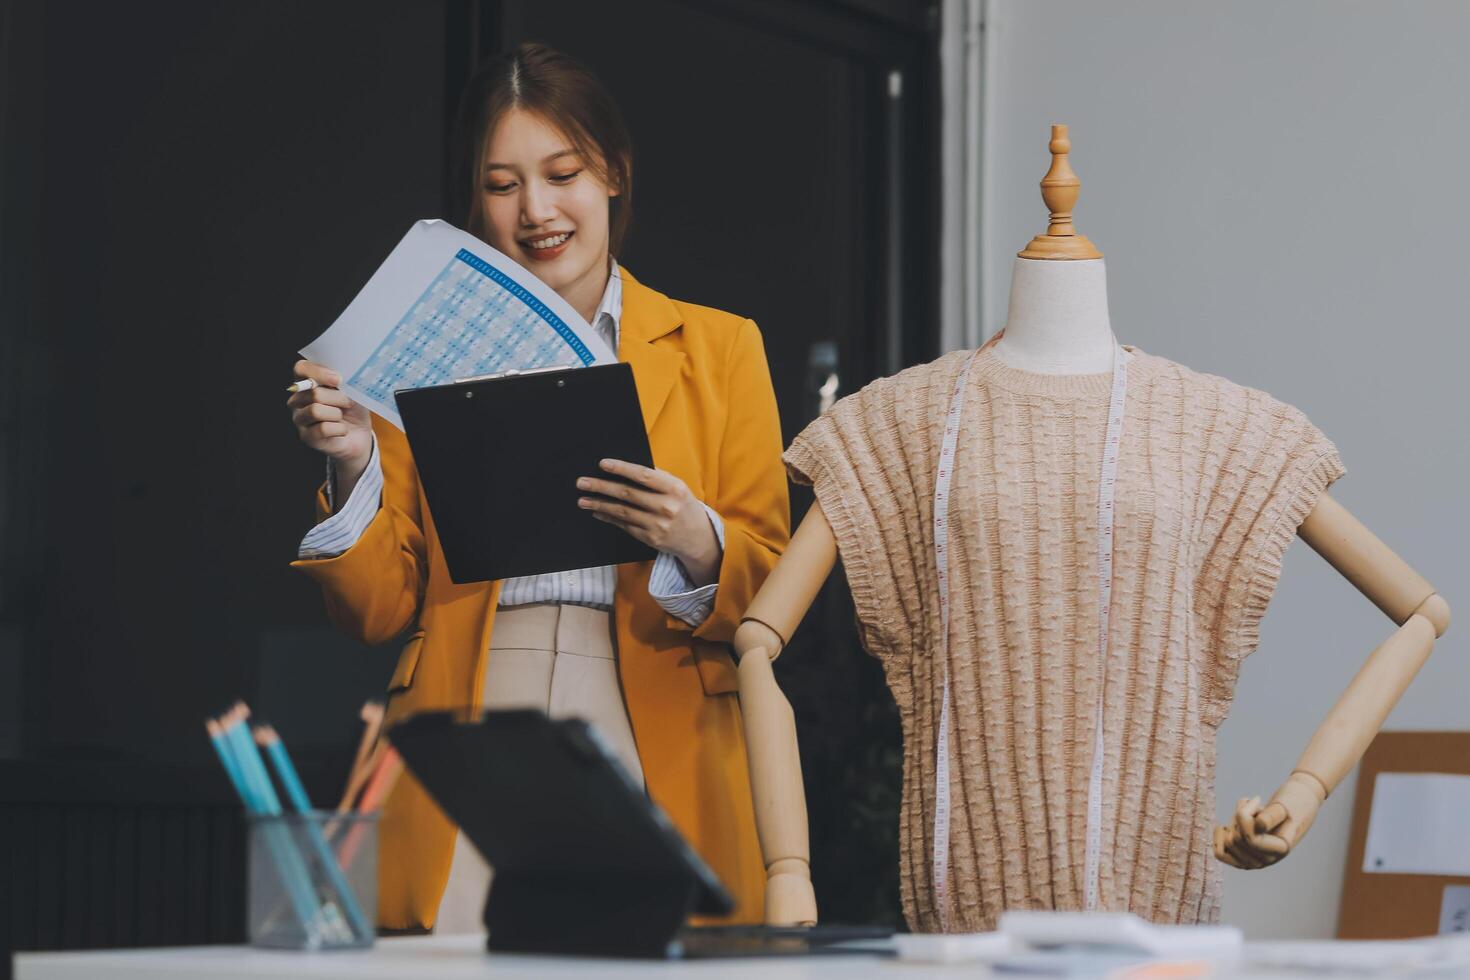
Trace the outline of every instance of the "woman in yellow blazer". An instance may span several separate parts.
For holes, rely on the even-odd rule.
[[[636,753],[648,792],[736,896],[739,922],[761,922],[765,874],[756,833],[730,643],[741,616],[789,540],[789,513],[778,417],[761,338],[751,320],[671,299],[639,282],[610,259],[627,229],[632,155],[616,109],[597,81],[575,61],[541,46],[526,45],[486,67],[470,84],[461,113],[473,183],[469,228],[537,274],[600,329],[610,328],[621,360],[631,364],[657,471],[608,460],[603,467],[643,484],[630,494],[589,474],[581,506],[661,550],[660,560],[607,569],[616,668]],[[415,712],[495,702],[495,628],[507,583],[452,584],[403,433],[337,391],[341,377],[325,366],[299,362],[296,373],[319,384],[288,402],[302,440],[327,455],[336,469],[317,499],[319,521],[294,565],[320,583],[332,621],[363,642],[379,644],[411,632],[389,687],[388,724]],[[416,781],[406,775],[386,805],[381,827],[379,904],[381,925],[396,929],[433,927],[447,883],[460,874],[454,829]],[[651,592],[650,576],[676,566],[706,599],[693,614]],[[344,547],[308,546],[314,535],[348,518],[353,506],[362,506],[361,526],[340,540]],[[363,506],[360,485],[378,492]]]

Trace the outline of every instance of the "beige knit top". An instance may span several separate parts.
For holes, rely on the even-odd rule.
[[[1106,659],[1099,908],[1132,911],[1155,922],[1209,922],[1218,919],[1220,873],[1213,855],[1215,734],[1230,705],[1241,661],[1257,646],[1259,622],[1275,588],[1284,551],[1326,487],[1344,472],[1333,444],[1297,410],[1254,390],[1134,350],[1128,382],[1117,483],[1109,651]],[[951,842],[948,923],[952,931],[990,930],[1005,909],[1082,908],[1087,796],[1099,688],[1097,504],[1111,375],[1042,375],[1013,369],[988,349],[979,352],[968,382],[950,497]],[[863,646],[880,660],[901,714],[905,748],[900,854],[903,906],[911,929],[939,931],[932,871],[936,737],[943,678],[935,663],[940,617],[932,528],[935,466],[953,388],[971,352],[959,351],[877,382],[842,400],[800,433],[784,457],[795,480],[812,484],[836,538],[855,602]]]

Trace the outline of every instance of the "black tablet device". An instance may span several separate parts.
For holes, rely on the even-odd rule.
[[[719,879],[625,770],[589,724],[578,719],[552,720],[535,709],[420,713],[391,728],[388,737],[415,776],[488,861],[494,871],[483,915],[490,950],[570,955],[707,958],[809,955],[894,955],[889,928],[838,926],[787,928],[745,925],[690,927],[685,922],[690,915],[719,916],[733,912],[734,901]]]
[[[433,712],[413,716],[388,730],[388,737],[417,779],[495,869],[484,913],[490,949],[503,951],[664,957],[670,955],[672,939],[690,914],[717,916],[733,912],[733,899],[718,878],[628,774],[589,724],[579,719],[553,720],[536,710]]]
[[[582,368],[527,372],[394,392],[395,400],[453,582],[462,584],[603,565],[651,560],[657,551],[577,506],[577,477],[615,478],[599,469],[600,459],[613,458],[654,466],[630,366],[622,363]]]

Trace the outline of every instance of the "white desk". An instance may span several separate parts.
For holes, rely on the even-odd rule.
[[[118,951],[16,954],[14,980],[78,980],[82,978],[223,978],[230,980],[294,980],[406,978],[417,980],[461,980],[512,977],[577,980],[595,977],[749,977],[758,972],[762,980],[793,980],[913,976],[881,969],[882,964],[865,957],[713,960],[697,962],[564,958],[486,954],[481,936],[386,938],[369,951],[295,953],[230,946]],[[975,977],[974,965],[953,974]]]
[[[609,977],[742,978],[758,976],[763,980],[911,980],[923,977],[979,978],[992,975],[977,963],[960,963],[946,966],[862,957],[818,957],[658,962],[642,960],[579,959],[485,954],[480,936],[381,939],[373,950],[357,952],[295,953],[260,950],[235,945],[144,950],[16,954],[15,980],[77,980],[81,978],[224,978],[228,980],[366,980],[411,977],[417,980],[460,980],[515,977],[574,980]],[[1287,980],[1300,977],[1365,976],[1362,972],[1349,973],[1278,971],[1242,967],[1218,972],[1216,977],[1245,977],[1254,980]],[[1248,945],[1248,953],[1282,948],[1277,944]],[[1341,944],[1302,944],[1341,952]]]

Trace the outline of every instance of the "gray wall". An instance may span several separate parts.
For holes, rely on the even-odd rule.
[[[1242,2],[1227,3],[996,1],[987,21],[983,226],[984,331],[1003,325],[1013,254],[1046,224],[1036,184],[1047,168],[1048,124],[1069,123],[1082,190],[1076,224],[1107,256],[1114,327],[1121,341],[1270,392],[1302,409],[1337,442],[1350,472],[1333,493],[1460,607],[1463,625],[1448,634],[1387,725],[1395,729],[1470,729],[1470,569],[1466,566],[1467,366],[1470,362],[1465,283],[1470,274],[1470,198],[1462,176],[1470,153],[1470,63],[1462,51],[1470,30],[1470,3]],[[1300,542],[1293,546],[1256,655],[1248,662],[1219,744],[1218,816],[1240,796],[1271,793],[1368,652],[1390,632],[1391,624]],[[1301,849],[1271,871],[1225,873],[1224,918],[1256,937],[1326,937],[1335,929],[1354,780],[1334,793]]]

